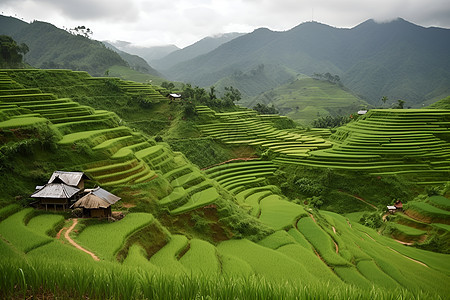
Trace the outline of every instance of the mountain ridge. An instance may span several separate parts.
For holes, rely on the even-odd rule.
[[[450,60],[446,54],[450,43],[450,30],[441,28],[425,28],[401,19],[397,19],[387,23],[378,23],[373,20],[369,20],[349,29],[336,28],[328,25],[315,22],[306,22],[286,31],[278,32],[260,28],[222,45],[210,52],[174,66],[165,73],[171,79],[191,82],[203,86],[212,85],[220,79],[237,71],[245,72],[260,64],[277,64],[288,66],[297,72],[309,75],[328,72],[339,75],[345,85],[356,93],[362,95],[372,104],[376,104],[382,96],[406,100],[411,106],[418,106],[431,98],[441,99],[445,96],[450,85]]]
[[[81,35],[74,35],[49,23],[38,21],[27,23],[11,17],[0,16],[0,34],[12,36],[16,41],[27,44],[30,50],[25,56],[25,61],[37,68],[82,70],[96,76],[102,76],[109,67],[116,65],[123,66],[127,66],[127,63],[115,52],[107,48],[100,42]]]

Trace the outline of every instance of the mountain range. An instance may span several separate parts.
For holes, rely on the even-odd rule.
[[[137,55],[141,57],[146,60],[150,65],[156,60],[160,59],[166,56],[175,51],[180,50],[176,45],[167,45],[147,47],[136,45],[130,42],[118,40],[116,41],[105,41],[119,50],[130,54]]]
[[[168,64],[159,66],[159,70],[171,80],[185,81],[202,86],[213,86],[220,80],[233,74],[247,72],[262,64],[272,66],[272,81],[274,74],[280,78],[289,78],[284,83],[293,79],[287,74],[303,74],[310,75],[327,72],[340,76],[343,84],[372,104],[379,104],[381,97],[386,96],[390,99],[404,99],[408,106],[420,106],[424,103],[436,101],[450,94],[450,57],[447,52],[450,47],[450,30],[439,28],[425,28],[400,19],[385,23],[378,23],[371,19],[350,29],[338,28],[315,22],[303,23],[287,31],[277,32],[264,28],[257,29],[251,33],[243,35],[221,45],[210,52],[173,65]],[[267,90],[273,87],[268,85]]]
[[[253,103],[263,92],[267,103],[267,92],[295,81],[300,76],[328,73],[339,76],[342,84],[355,95],[374,106],[380,106],[383,95],[389,98],[388,104],[394,103],[399,99],[406,101],[405,107],[422,107],[450,95],[450,57],[447,52],[450,47],[450,29],[418,26],[400,18],[386,23],[378,23],[373,20],[366,21],[350,29],[338,28],[315,22],[306,22],[286,31],[279,32],[264,28],[259,28],[248,34],[232,33],[205,38],[183,49],[172,45],[160,47],[143,48],[124,41],[110,42],[112,51],[99,42],[79,35],[73,35],[48,23],[36,21],[29,24],[15,18],[0,16],[0,34],[10,35],[20,43],[25,42],[31,50],[25,57],[28,63],[37,68],[65,68],[88,71],[91,75],[102,76],[106,70],[114,66],[130,67],[174,81],[180,81],[203,87],[215,86],[219,89],[231,85],[239,88],[246,103]],[[136,55],[143,57],[146,63]]]

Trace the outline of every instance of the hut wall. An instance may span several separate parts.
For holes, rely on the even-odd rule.
[[[97,218],[104,218],[110,216],[111,216],[111,208],[109,207],[105,209],[102,208],[98,209],[89,209],[90,213],[90,217]]]

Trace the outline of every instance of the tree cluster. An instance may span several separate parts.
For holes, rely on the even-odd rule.
[[[76,27],[68,29],[68,32],[74,35],[79,35],[83,36],[87,38],[91,38],[90,37],[93,33],[93,31],[85,26],[76,26]]]
[[[315,73],[313,74],[313,78],[325,81],[342,86],[342,84],[338,75],[333,75],[328,72],[323,74],[319,73]]]
[[[22,66],[22,61],[23,57],[29,50],[28,46],[25,43],[17,44],[15,40],[9,36],[4,35],[0,35],[0,68],[14,68]]]
[[[265,104],[257,103],[252,109],[256,111],[260,114],[277,114],[280,112],[274,107],[273,103],[271,106],[269,106]]]
[[[326,115],[328,116],[321,117],[317,119],[316,119],[312,122],[312,126],[316,128],[333,128],[341,126],[351,121],[351,118],[346,116],[338,116],[332,117],[334,116]]]
[[[239,90],[231,86],[229,87],[225,87],[224,95],[220,98],[218,98],[215,87],[214,86],[210,87],[210,90],[208,91],[203,88],[197,86],[193,88],[191,84],[185,84],[182,91],[182,96],[185,101],[189,101],[197,105],[205,105],[212,108],[229,108],[233,107],[235,102],[238,102],[241,98],[241,94]]]

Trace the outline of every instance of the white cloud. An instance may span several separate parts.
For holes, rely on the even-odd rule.
[[[411,22],[426,26],[450,27],[450,7],[447,0],[414,1],[410,0],[347,0],[343,1],[329,0],[184,0],[137,0],[121,1],[99,0],[2,0],[0,4],[0,12],[30,21],[36,19],[52,23],[59,27],[89,26],[94,32],[94,38],[101,40],[123,40],[142,45],[176,44],[182,48],[206,36],[218,33],[237,31],[242,32],[249,32],[258,27],[267,27],[273,30],[286,30],[311,19],[337,27],[352,27],[370,18],[381,21],[401,17]]]

